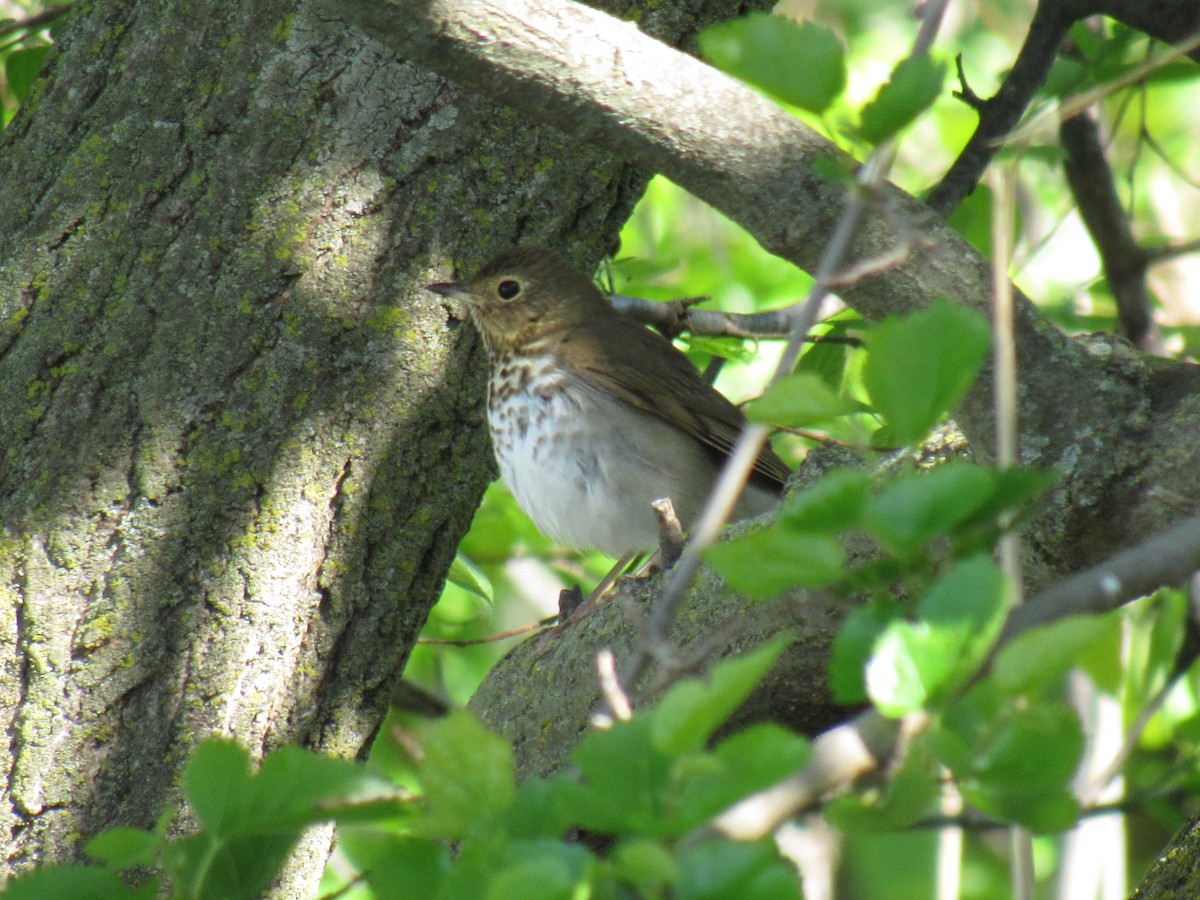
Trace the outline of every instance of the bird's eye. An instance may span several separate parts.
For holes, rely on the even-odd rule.
[[[521,292],[522,288],[517,280],[507,279],[500,282],[497,287],[497,294],[503,300],[507,301],[515,299]]]

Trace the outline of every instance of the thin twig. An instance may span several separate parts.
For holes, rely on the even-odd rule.
[[[535,622],[513,628],[506,631],[475,639],[443,639],[420,637],[416,641],[421,644],[464,647],[491,643],[552,626],[557,622],[559,616],[553,615]]]
[[[1007,76],[997,92],[987,100],[974,99],[970,105],[980,113],[975,131],[957,158],[927,198],[928,205],[941,216],[948,216],[975,187],[997,151],[995,141],[1014,127],[1043,83],[1075,18],[1060,0],[1039,0],[1023,44]]]
[[[993,193],[992,246],[993,254],[993,386],[996,428],[996,462],[1000,469],[1015,467],[1019,462],[1016,346],[1013,331],[1014,306],[1012,285],[1008,275],[1012,254],[1012,234],[1014,223],[1015,170],[1018,160],[999,168]],[[1010,831],[1012,852],[1010,870],[1014,896],[1020,900],[1032,900],[1035,880],[1032,851],[1032,833],[1026,828],[1015,824]],[[1009,519],[1003,523],[1006,527],[998,543],[1001,568],[1013,594],[1012,604],[1020,606],[1022,581],[1020,540]]]
[[[683,333],[697,335],[763,339],[786,338],[791,329],[790,307],[783,309],[744,314],[693,308],[690,303],[711,299],[706,297],[684,298],[668,301],[657,301],[621,294],[611,294],[610,298],[614,307],[620,312],[644,324],[651,325],[671,338]],[[812,344],[824,342],[861,346],[861,339],[849,336],[807,335],[805,341]]]
[[[1113,93],[1142,81],[1155,71],[1189,54],[1200,46],[1200,31],[1164,53],[1104,83],[1066,98],[1056,103],[1050,103],[1033,115],[1024,123],[996,141],[997,146],[1015,143],[1023,143],[1037,136],[1052,121],[1062,121],[1079,114]]]
[[[1105,787],[1120,775],[1137,745],[1149,721],[1161,707],[1168,695],[1176,686],[1175,678],[1170,678],[1139,711],[1133,723],[1127,728],[1121,745],[1117,752],[1104,768],[1079,792],[1079,799],[1082,805],[1087,807],[1096,805],[1098,797]]]
[[[1168,261],[1184,255],[1200,252],[1200,239],[1195,239],[1190,241],[1153,247],[1144,247],[1142,251],[1149,266]]]
[[[1141,349],[1153,350],[1155,331],[1146,279],[1147,257],[1134,238],[1127,213],[1117,194],[1112,170],[1107,161],[1096,121],[1091,111],[1086,111],[1060,123],[1060,138],[1066,154],[1064,165],[1067,180],[1085,224],[1100,255],[1106,279],[1116,304],[1121,333]]]

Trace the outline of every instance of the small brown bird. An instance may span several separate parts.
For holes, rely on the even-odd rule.
[[[660,529],[650,502],[668,496],[685,530],[694,524],[713,483],[745,420],[740,410],[703,380],[691,362],[665,338],[617,312],[588,278],[563,258],[542,247],[522,247],[499,255],[466,281],[428,285],[431,291],[464,302],[486,345],[491,362],[487,417],[501,474],[521,507],[547,536],[579,549],[598,549],[613,556],[656,548]],[[735,520],[767,511],[777,502],[790,469],[766,446],[735,509]]]

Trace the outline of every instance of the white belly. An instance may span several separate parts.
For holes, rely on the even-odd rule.
[[[621,405],[579,379],[564,385],[568,390],[550,389],[562,385],[534,377],[542,389],[517,391],[489,403],[489,419],[496,456],[502,476],[521,507],[544,533],[557,541],[579,549],[598,549],[614,556],[657,547],[658,525],[650,503],[669,495],[685,528],[693,523],[714,473],[714,463],[696,442],[655,417]],[[703,482],[704,490],[696,491],[696,483]]]

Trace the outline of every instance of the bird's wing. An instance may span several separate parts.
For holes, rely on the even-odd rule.
[[[603,323],[610,331],[602,351],[593,329],[577,327],[567,330],[562,336],[559,347],[570,344],[570,354],[584,380],[634,407],[655,415],[682,429],[723,457],[729,454],[746,418],[739,409],[704,380],[688,358],[663,337],[614,311],[614,319]],[[755,463],[755,473],[780,490],[792,472],[770,446],[766,444]],[[638,372],[638,383],[634,384],[626,373]]]

